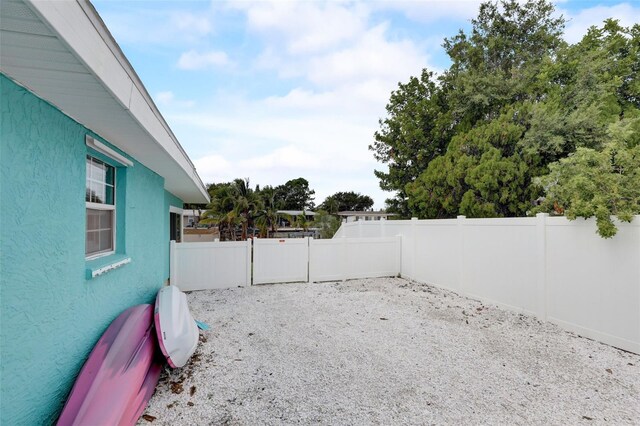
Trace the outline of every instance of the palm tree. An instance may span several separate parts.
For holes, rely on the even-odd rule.
[[[313,223],[313,221],[307,219],[307,215],[306,217],[304,210],[300,215],[297,216],[296,221],[297,227],[301,227],[305,233],[309,228]]]
[[[242,238],[244,241],[247,237],[247,233],[248,227],[253,225],[254,220],[262,206],[261,201],[256,192],[249,187],[249,178],[245,179],[235,179],[232,185],[234,191],[235,201],[235,206],[234,210],[238,216],[242,227]]]
[[[202,213],[200,223],[207,224],[214,224],[218,226],[220,236],[223,241],[227,239],[235,240],[235,229],[239,222],[235,209],[235,196],[231,184],[222,184],[211,190],[211,201],[207,206],[207,210]]]
[[[278,220],[278,205],[276,192],[274,188],[270,186],[265,186],[259,193],[262,203],[262,209],[257,212],[256,219],[256,223],[260,229],[262,237],[269,237],[269,234],[277,232]]]

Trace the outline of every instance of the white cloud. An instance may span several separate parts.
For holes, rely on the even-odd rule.
[[[279,38],[283,40],[286,51],[291,54],[303,54],[321,51],[335,46],[340,43],[346,42],[356,37],[365,30],[368,11],[364,5],[356,3],[322,2],[260,1],[262,2],[234,2],[234,6],[245,11],[247,16],[247,24],[250,30],[261,33],[268,38]]]
[[[407,80],[410,75],[419,73],[421,69],[427,65],[426,55],[410,40],[390,41],[386,38],[387,24],[381,24],[367,31],[352,45],[321,56],[311,58],[308,64],[308,78],[312,82],[323,86],[359,82],[369,79],[376,79],[397,82],[401,80]]]
[[[195,101],[189,100],[178,100],[172,91],[163,91],[157,93],[154,97],[154,99],[159,105],[167,107],[170,106],[182,108],[189,108],[195,106]]]
[[[262,170],[285,169],[302,169],[306,170],[317,169],[323,167],[322,161],[323,159],[301,149],[294,145],[290,145],[276,149],[264,155],[249,158],[240,161],[239,165],[242,169],[255,171]]]
[[[588,28],[592,26],[602,26],[603,21],[608,18],[618,19],[622,26],[629,27],[640,22],[640,7],[636,7],[629,3],[623,3],[612,6],[598,6],[581,10],[578,14],[572,14],[564,10],[559,10],[567,20],[564,37],[567,42],[574,43],[579,42],[587,32]]]
[[[173,92],[169,91],[165,91],[163,92],[159,92],[156,96],[155,98],[158,103],[166,105],[170,104],[174,99],[174,96]]]
[[[210,34],[213,30],[212,21],[212,17],[207,14],[203,15],[196,15],[182,11],[174,12],[171,16],[171,20],[177,29],[183,32],[189,32],[195,35],[202,36]]]
[[[374,196],[381,208],[385,196],[380,194],[373,171],[376,164],[367,147],[371,143],[373,132],[377,126],[375,113],[354,111],[340,107],[342,96],[338,93],[314,93],[297,89],[285,96],[253,101],[239,100],[229,103],[226,107],[210,105],[207,109],[195,114],[175,114],[170,116],[174,130],[182,141],[190,141],[189,150],[195,161],[198,172],[205,182],[223,182],[238,177],[250,177],[252,183],[277,185],[301,176],[306,178],[318,194],[317,201],[321,202],[326,196],[339,191],[355,191]],[[297,105],[307,105],[303,110]]]
[[[222,51],[214,51],[198,52],[194,50],[190,50],[181,54],[176,66],[180,69],[187,70],[199,70],[211,68],[215,68],[228,66],[232,64],[226,53]]]
[[[208,9],[203,13],[197,14],[181,10],[161,10],[135,7],[125,2],[116,4],[113,8],[101,14],[111,32],[119,43],[128,43],[145,46],[154,45],[179,45],[183,43],[195,43],[213,32],[213,17]]]
[[[406,18],[415,21],[427,23],[445,19],[465,20],[476,17],[480,4],[487,0],[424,0],[420,1],[412,0],[397,0],[395,1],[386,1],[372,2],[371,5],[377,10],[393,10],[398,11],[404,14]]]
[[[231,163],[221,155],[210,155],[202,157],[193,160],[197,172],[204,181],[206,183],[222,182],[232,180],[227,177],[233,174],[233,168]],[[239,176],[234,176],[234,178]]]

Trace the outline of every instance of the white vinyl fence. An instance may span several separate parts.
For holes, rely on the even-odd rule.
[[[254,239],[254,248],[253,284],[281,283],[292,282],[308,282],[308,255],[309,251],[308,238],[292,238],[290,239]]]
[[[240,286],[247,286],[251,284],[251,241],[233,242],[205,242],[177,243],[172,240],[170,248],[170,281],[172,285],[176,285],[183,291],[210,289],[219,289]]]
[[[557,324],[565,329],[640,354],[640,216],[636,216],[632,224],[618,223],[618,234],[612,239],[603,239],[597,235],[595,221],[581,219],[570,221],[563,217],[551,217],[540,213],[536,218],[467,219],[463,216],[445,220],[377,221],[343,224],[337,235],[348,238],[376,238],[402,235],[401,276],[446,288],[467,296],[517,311],[528,313]]]
[[[367,278],[396,276],[400,274],[401,252],[401,236],[387,238],[341,238],[326,240],[310,240],[309,275],[309,281],[315,282]]]
[[[346,238],[327,240],[315,240],[311,238],[276,239],[257,239],[244,242],[188,243],[171,243],[171,283],[185,290],[217,289],[258,284],[297,282],[315,282],[379,277],[396,276],[400,274],[401,256],[401,237],[386,238]]]

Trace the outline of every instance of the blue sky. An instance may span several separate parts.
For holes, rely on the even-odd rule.
[[[443,38],[453,36],[460,29],[469,29],[469,20],[477,14],[479,0],[369,1],[189,1],[93,0],[94,5],[130,61],[206,183],[228,181],[236,177],[250,178],[252,185],[277,185],[298,177],[305,177],[316,192],[316,204],[337,191],[355,191],[373,197],[376,208],[382,208],[389,194],[380,190],[373,171],[387,167],[376,162],[368,149],[392,90],[425,67],[437,72],[450,64],[441,46]],[[618,18],[624,26],[640,22],[640,1],[556,1],[557,11],[568,20],[564,37],[571,42],[579,40],[589,26],[598,24],[608,17]]]

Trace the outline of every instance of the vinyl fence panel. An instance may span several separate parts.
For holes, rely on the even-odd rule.
[[[344,238],[325,240],[310,240],[309,255],[309,280],[315,282],[352,279],[395,276],[400,273],[401,253],[401,237],[383,238],[378,237],[364,238]]]
[[[483,300],[489,300],[502,306],[531,314],[535,314],[541,311],[537,298],[537,274],[536,217],[528,218],[511,218],[463,220],[460,226],[462,233],[460,289],[469,296]]]
[[[617,235],[610,239],[604,239],[595,234],[595,220],[577,220],[570,223],[563,218],[547,218],[546,229],[546,295],[548,320],[576,333],[635,352],[640,354],[640,217],[636,216],[631,224],[617,224],[619,229]]]
[[[346,268],[348,263],[347,258],[347,248],[346,244],[347,238],[335,238],[333,239],[310,240],[309,255],[310,259],[309,266],[309,281],[314,282],[347,280]]]
[[[308,268],[309,256],[308,238],[293,238],[289,239],[254,239],[254,245],[253,268],[253,284],[279,283],[294,282],[308,282]]]
[[[187,291],[194,290],[219,289],[250,285],[251,275],[250,271],[251,261],[251,241],[233,242],[208,242],[176,243],[171,241],[171,284],[176,285],[182,290]]]

